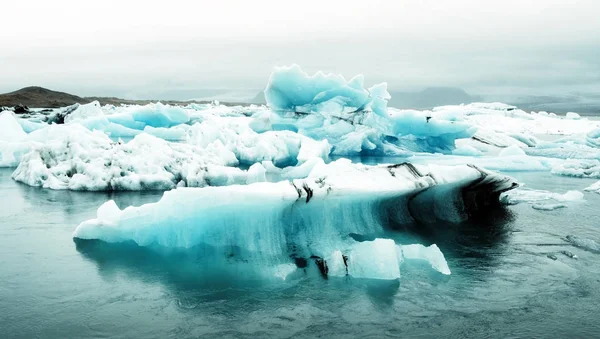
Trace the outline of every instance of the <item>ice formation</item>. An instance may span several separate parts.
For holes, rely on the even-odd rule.
[[[597,242],[591,239],[587,239],[572,235],[566,235],[566,240],[571,243],[575,246],[593,252],[600,253],[600,244]]]
[[[67,123],[79,120],[83,120],[95,117],[100,117],[104,116],[104,113],[99,102],[94,100],[92,103],[80,105],[78,103],[74,108],[74,110],[69,112],[64,118],[64,122]]]
[[[105,134],[99,131],[91,132],[80,125],[74,124],[67,126],[53,126],[46,130],[41,130],[34,133],[46,132],[56,138],[48,138],[48,142],[34,146],[23,158],[13,174],[14,179],[29,185],[55,189],[88,190],[92,191],[105,190],[117,190],[170,189],[180,186],[188,186],[223,185],[246,182],[247,172],[234,167],[226,167],[237,163],[235,156],[223,148],[202,149],[191,145],[171,143],[146,134],[141,134],[128,143],[114,142]]]
[[[22,156],[28,152],[31,146],[30,142],[27,141],[27,134],[23,129],[19,123],[13,112],[6,111],[1,113],[0,114],[0,167],[13,167],[18,165],[21,160]]]
[[[286,258],[319,258],[323,265],[331,265],[331,273],[338,276],[340,271],[338,251],[351,259],[347,272],[356,276],[386,279],[396,277],[398,268],[398,252],[392,241],[388,249],[381,240],[372,244],[356,243],[349,234],[376,234],[402,224],[440,220],[456,222],[464,220],[476,210],[498,203],[498,195],[516,186],[511,179],[467,166],[447,167],[404,164],[396,166],[373,166],[355,165],[343,159],[332,163],[315,165],[307,178],[274,183],[266,182],[222,187],[182,188],[166,192],[159,202],[121,210],[111,201],[98,208],[97,218],[83,223],[75,230],[74,237],[82,239],[97,239],[109,242],[133,241],[141,246],[181,247],[188,248],[201,245],[219,248],[234,246],[244,258],[257,258],[271,262],[280,262]],[[433,249],[421,252],[407,247],[406,258],[422,257],[443,274],[448,272]],[[366,255],[379,252],[378,261]],[[380,262],[376,268],[372,262]]]
[[[333,154],[342,155],[365,154],[398,155],[413,151],[446,152],[453,151],[455,139],[471,137],[475,131],[471,125],[455,120],[440,119],[435,112],[424,112],[412,110],[387,109],[387,101],[390,97],[385,82],[365,90],[363,76],[359,75],[347,82],[341,75],[318,73],[310,77],[296,65],[275,69],[265,91],[266,102],[278,115],[266,113],[259,116],[273,126],[285,126],[293,129],[299,133],[317,139],[327,139],[331,144]]]
[[[113,242],[132,241],[141,246],[229,248],[228,253],[269,266],[271,274],[285,280],[296,272],[304,260],[327,276],[349,276],[357,278],[398,279],[403,263],[420,259],[442,274],[451,273],[438,246],[397,244],[384,238],[360,242],[349,234],[383,235],[385,230],[412,223],[428,223],[441,220],[457,223],[502,200],[504,204],[525,203],[538,210],[553,210],[569,206],[583,199],[582,192],[572,191],[562,194],[524,188],[506,193],[517,185],[512,179],[488,171],[540,171],[580,178],[600,178],[600,122],[572,113],[562,116],[545,112],[529,112],[501,103],[477,103],[443,106],[427,110],[388,108],[389,95],[386,83],[366,87],[362,74],[348,80],[341,75],[318,73],[310,76],[295,65],[274,69],[264,92],[267,105],[225,106],[217,102],[174,106],[157,103],[145,105],[102,106],[97,102],[39,111],[17,117],[11,112],[0,113],[0,167],[16,167],[12,177],[25,184],[53,189],[88,190],[169,190],[160,202],[121,210],[111,201],[98,208],[98,218],[82,223],[75,232],[75,237]],[[372,163],[394,162],[398,165],[368,166],[335,159],[339,156]],[[600,193],[600,181],[584,190]]]
[[[524,203],[531,204],[533,209],[548,211],[557,209],[567,207],[569,202],[570,203],[584,200],[583,192],[572,190],[562,194],[555,193],[542,190],[537,190],[522,188],[521,189],[513,190],[509,192],[503,193],[500,199],[503,203],[510,205]]]
[[[410,245],[402,245],[398,246],[398,250],[401,260],[422,260],[427,262],[437,271],[445,275],[450,275],[451,273],[446,260],[443,254],[437,245],[434,244],[427,247],[419,244],[412,244]]]
[[[597,182],[589,186],[584,189],[586,191],[596,192],[596,193],[600,194],[600,181]]]
[[[270,107],[277,111],[306,113],[321,112],[334,115],[359,111],[371,108],[379,115],[386,115],[387,101],[390,97],[385,83],[373,86],[367,90],[364,86],[364,75],[358,75],[347,82],[343,76],[335,74],[325,74],[318,71],[314,76],[310,76],[301,70],[297,64],[289,67],[279,67],[273,72],[265,90],[265,98]]]

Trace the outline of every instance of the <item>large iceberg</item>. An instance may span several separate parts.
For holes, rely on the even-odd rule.
[[[517,186],[512,179],[469,166],[416,166],[409,164],[386,166],[368,166],[351,164],[348,160],[339,160],[332,163],[315,165],[307,178],[274,183],[266,182],[221,187],[183,188],[167,191],[159,202],[120,210],[112,200],[98,208],[97,218],[81,223],[73,234],[78,239],[96,239],[108,242],[121,242],[132,241],[141,246],[156,246],[170,248],[189,248],[197,246],[208,246],[212,248],[235,248],[235,252],[246,260],[254,259],[270,263],[285,263],[289,258],[303,260],[314,259],[322,272],[340,275],[344,256],[348,275],[385,279],[397,277],[399,254],[392,240],[389,249],[380,240],[372,245],[357,243],[350,234],[380,234],[386,229],[417,222],[425,223],[443,220],[454,222],[465,220],[473,213],[497,204],[501,193]],[[417,249],[407,248],[401,252],[404,258],[419,258],[430,261],[435,269],[445,274],[449,272],[434,252],[421,252]],[[368,266],[379,261],[379,268]]]
[[[278,111],[290,111],[304,113],[321,112],[334,115],[359,111],[371,108],[379,115],[385,115],[386,111],[387,101],[390,97],[385,82],[367,89],[364,88],[364,75],[358,75],[348,81],[343,76],[336,74],[326,74],[319,72],[311,76],[301,70],[300,66],[294,64],[289,67],[279,67],[272,73],[265,91],[265,98],[270,107]]]
[[[266,103],[278,114],[263,113],[259,118],[266,119],[273,126],[285,126],[293,129],[299,133],[317,139],[327,139],[333,147],[332,152],[338,155],[371,154],[386,155],[404,155],[408,152],[422,151],[431,152],[449,152],[453,150],[455,139],[471,137],[476,130],[469,124],[453,119],[440,119],[435,112],[408,110],[392,110],[387,108],[387,101],[390,97],[385,82],[365,90],[363,76],[359,75],[348,81],[341,75],[318,73],[312,76],[305,73],[296,65],[278,68],[273,73],[265,90]]]
[[[67,126],[54,126],[34,133],[50,135],[47,142],[34,145],[30,152],[24,155],[19,165],[12,175],[15,180],[31,185],[54,189],[89,190],[93,191],[104,190],[127,190],[170,189],[181,186],[223,185],[246,182],[247,172],[237,168],[228,166],[238,164],[235,156],[224,147],[207,150],[190,145],[171,143],[147,134],[141,134],[128,143],[112,141],[107,135],[99,131],[91,132],[80,125],[75,124]]]

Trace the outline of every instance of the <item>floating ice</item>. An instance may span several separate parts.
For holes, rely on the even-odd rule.
[[[422,260],[426,261],[437,271],[445,275],[450,275],[451,272],[443,254],[437,245],[434,244],[427,247],[419,244],[414,244],[410,245],[398,245],[398,254],[402,260]]]
[[[562,162],[555,164],[552,168],[551,173],[557,175],[577,177],[584,178],[596,178],[600,179],[600,161],[596,160],[585,160],[569,159]]]
[[[273,110],[309,113],[316,112],[325,112],[329,114],[338,114],[364,110],[372,101],[371,95],[364,87],[364,78],[361,74],[347,82],[342,75],[328,74],[317,72],[314,76],[310,76],[301,70],[299,66],[294,64],[288,67],[279,67],[273,72],[264,92],[267,103]],[[375,97],[384,101],[378,104],[376,109],[381,113],[385,112],[385,99],[389,97],[384,84],[374,89]]]
[[[88,190],[119,190],[170,189],[180,186],[226,185],[236,183],[246,183],[248,172],[228,166],[237,164],[235,157],[223,148],[202,149],[193,145],[170,143],[147,134],[141,134],[128,143],[115,142],[99,131],[91,132],[77,124],[54,126],[50,129],[46,129],[34,132],[35,136],[41,133],[54,135],[46,143],[35,146],[30,153],[26,154],[13,174],[14,179],[29,185],[55,189]]]
[[[596,252],[600,252],[600,244],[595,241],[591,239],[587,239],[572,235],[567,235],[565,239],[574,245],[574,246],[582,248],[589,251]]]
[[[358,243],[350,238],[350,234],[380,234],[387,226],[416,222],[430,222],[440,219],[454,222],[464,220],[477,209],[498,203],[498,194],[515,186],[510,179],[467,166],[446,167],[440,166],[415,166],[408,164],[393,166],[358,166],[342,160],[328,164],[316,164],[307,179],[269,183],[264,182],[247,185],[235,185],[223,187],[183,188],[167,191],[159,202],[120,210],[111,201],[100,207],[96,219],[84,222],[74,231],[74,237],[82,239],[97,239],[109,242],[133,241],[141,246],[152,246],[188,248],[201,245],[217,248],[235,247],[240,256],[248,259],[269,262],[280,262],[286,258],[314,258],[321,271],[333,275],[348,275],[382,279],[396,279],[399,275],[397,250],[392,240]],[[447,273],[436,247],[418,250],[408,246],[402,257],[428,259],[434,268]]]
[[[235,155],[240,163],[248,165],[263,161],[272,161],[276,166],[283,167],[302,163],[310,158],[317,157],[327,159],[331,148],[327,141],[319,141],[288,131],[270,131],[258,134],[249,127],[250,118],[233,118],[211,117],[199,123],[194,124],[189,130],[188,143],[207,149],[215,147],[225,148]]]
[[[408,151],[449,152],[454,149],[454,140],[473,136],[475,130],[471,125],[454,119],[447,119],[434,112],[423,112],[411,110],[387,110],[387,101],[390,97],[385,84],[376,85],[368,90],[363,88],[363,76],[358,76],[347,82],[341,75],[318,73],[310,77],[296,65],[275,69],[265,91],[266,103],[279,114],[279,118],[272,115],[261,116],[261,123],[254,127],[263,130],[265,126],[283,126],[315,139],[327,139],[333,147],[332,152],[337,155],[374,154],[401,155]],[[265,118],[271,120],[266,123]]]
[[[104,116],[104,113],[99,102],[98,101],[94,101],[87,104],[79,105],[71,112],[65,116],[64,121],[66,123],[75,122],[73,121],[82,120],[94,117]]]
[[[515,145],[512,145],[502,150],[499,154],[500,157],[518,156],[522,156],[526,155],[524,151],[519,147]]]
[[[560,203],[556,203],[554,204],[533,204],[532,207],[533,209],[545,211],[550,211],[562,208],[566,208],[567,206],[566,204]]]
[[[29,119],[18,118],[20,119],[16,119],[26,133],[30,133],[39,129],[40,129],[44,128],[48,126],[46,123],[37,122],[28,120]]]
[[[26,138],[27,134],[22,128],[13,112],[5,111],[0,114],[0,141],[13,142],[20,141]]]
[[[400,263],[396,249],[396,245],[394,241],[390,239],[375,239],[374,241],[356,242],[343,251],[335,250],[331,255],[326,257],[326,262],[328,266],[328,276],[344,276],[348,275],[357,278],[367,278],[374,279],[391,280],[400,278]]]
[[[523,188],[504,193],[500,198],[503,203],[512,205],[513,204],[528,203],[533,205],[532,207],[539,210],[551,210],[559,208],[566,207],[565,203],[581,201],[585,198],[582,192],[573,190],[567,192],[563,194],[560,194],[542,190],[536,190]],[[559,203],[545,203],[552,200]]]
[[[588,191],[595,192],[599,194],[600,194],[600,181],[597,182],[593,184],[588,187],[585,188],[584,191]]]

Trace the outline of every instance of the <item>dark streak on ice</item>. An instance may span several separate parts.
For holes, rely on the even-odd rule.
[[[474,181],[462,189],[462,196],[466,212],[469,216],[487,207],[495,206],[499,204],[499,198],[501,193],[511,190],[519,186],[519,184],[506,177],[499,177],[495,175],[490,175],[476,166],[470,164],[468,166],[480,172],[480,178]]]
[[[305,182],[303,185],[303,188],[306,192],[307,193],[306,202],[307,203],[309,202],[313,195],[313,191]]]
[[[327,262],[322,258],[318,257],[316,258],[315,259],[315,263],[319,269],[319,270],[324,278],[327,279],[328,277],[328,269]]]
[[[302,190],[297,187],[293,181],[290,181],[290,183],[295,189],[298,195],[298,198],[301,198],[302,196]]]
[[[403,163],[391,165],[387,166],[389,170],[402,167],[406,167],[411,174],[416,178],[420,178],[423,177],[423,176],[412,163],[404,162]],[[395,175],[391,170],[390,172],[394,177]]]
[[[347,276],[348,274],[348,256],[342,254],[343,261],[345,266],[346,274]]]

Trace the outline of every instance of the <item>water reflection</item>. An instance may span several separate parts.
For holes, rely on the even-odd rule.
[[[159,201],[163,194],[163,191],[137,191],[105,192],[88,192],[65,190],[53,190],[30,186],[16,182],[14,184],[19,195],[26,201],[32,204],[43,206],[55,206],[60,210],[69,215],[79,212],[84,208],[91,208],[98,207],[104,202],[113,199],[121,209],[129,206],[140,206],[144,204]]]
[[[218,249],[197,246],[190,249],[169,249],[154,247],[141,247],[132,242],[122,243],[107,243],[96,240],[73,239],[77,250],[83,257],[96,265],[98,273],[107,281],[124,274],[129,278],[148,283],[158,283],[167,288],[182,309],[191,309],[198,308],[200,304],[221,300],[231,302],[247,299],[252,301],[248,307],[258,309],[266,307],[259,304],[274,300],[284,303],[289,298],[325,299],[328,303],[334,300],[343,300],[366,294],[370,301],[382,308],[390,307],[401,283],[397,280],[386,281],[363,279],[355,279],[350,277],[322,279],[316,267],[309,266],[305,269],[298,269],[284,280],[273,275],[275,265],[266,262],[258,265],[234,258],[224,258],[217,255]]]
[[[498,206],[493,208],[485,209],[472,216],[470,220],[459,223],[442,222],[395,225],[390,226],[396,231],[392,237],[400,244],[419,243],[426,245],[437,244],[445,255],[446,259],[474,259],[464,263],[468,265],[473,264],[481,268],[490,267],[498,264],[497,259],[506,250],[506,246],[510,241],[510,237],[514,227],[515,215],[507,208],[503,206]]]

